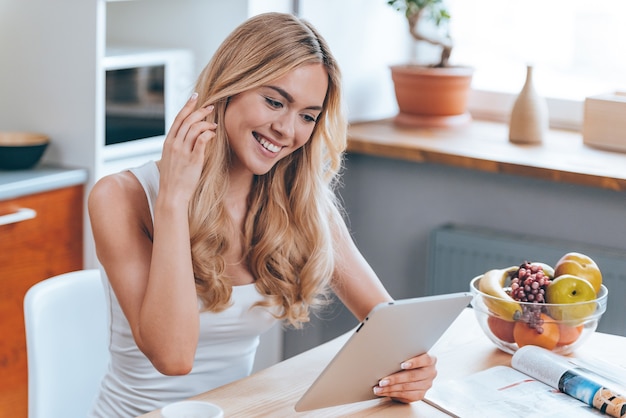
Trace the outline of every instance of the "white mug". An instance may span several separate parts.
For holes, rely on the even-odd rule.
[[[170,404],[162,408],[161,415],[164,418],[224,418],[224,411],[218,406],[209,402],[199,401],[183,401]]]

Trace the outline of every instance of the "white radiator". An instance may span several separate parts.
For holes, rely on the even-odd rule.
[[[439,294],[469,290],[469,283],[472,278],[492,268],[501,268],[521,264],[524,260],[543,262],[553,266],[565,252],[577,251],[589,255],[599,266],[603,274],[603,282],[609,290],[607,310],[603,316],[598,327],[598,331],[626,336],[626,251],[570,242],[480,228],[457,225],[445,225],[432,231],[429,247],[428,276],[428,289],[430,294]]]

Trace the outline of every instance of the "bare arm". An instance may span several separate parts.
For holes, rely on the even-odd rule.
[[[343,302],[361,322],[371,309],[379,303],[391,301],[392,299],[370,266],[361,254],[350,236],[345,223],[340,222],[336,239],[338,252],[333,288],[336,293]],[[374,393],[379,396],[388,397],[398,401],[407,403],[423,399],[427,390],[431,387],[436,374],[436,358],[426,353],[403,361],[398,366],[401,371],[381,379],[378,385],[373,388]],[[428,320],[426,318],[417,320]]]
[[[336,258],[335,275],[333,279],[333,290],[342,301],[359,321],[363,320],[373,307],[380,303],[392,301],[392,298],[382,284],[376,274],[357,248],[343,220],[338,220],[335,239],[337,254]]]
[[[193,111],[196,102],[192,99],[180,112],[166,138],[162,159],[159,163],[160,187],[154,210],[154,227],[151,221],[145,194],[136,178],[127,172],[105,178],[96,184],[89,197],[89,210],[98,256],[106,272],[130,326],[137,345],[160,372],[171,375],[188,373],[192,367],[199,334],[199,320],[198,303],[191,261],[191,253],[189,241],[188,204],[200,176],[206,142],[214,136],[215,124],[203,120],[211,110],[204,108]]]

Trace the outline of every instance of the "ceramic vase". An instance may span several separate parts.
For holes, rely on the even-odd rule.
[[[509,132],[509,140],[514,143],[537,144],[542,143],[549,128],[549,121],[547,104],[545,99],[536,92],[533,81],[533,66],[527,66],[527,71],[525,83],[521,91],[516,99],[510,115]]]

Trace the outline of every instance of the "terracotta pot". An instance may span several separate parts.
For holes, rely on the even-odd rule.
[[[398,124],[417,126],[452,126],[466,123],[471,121],[471,115],[466,111],[467,100],[473,72],[472,68],[459,66],[444,68],[437,68],[414,65],[398,65],[390,67],[395,88],[396,99],[400,110],[395,120]]]

